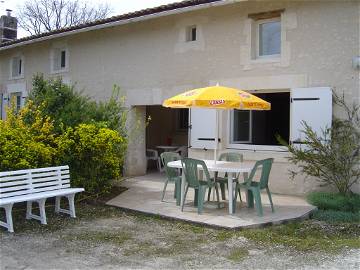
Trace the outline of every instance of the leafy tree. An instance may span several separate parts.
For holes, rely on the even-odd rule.
[[[18,17],[20,26],[32,35],[55,30],[106,18],[111,12],[110,6],[106,3],[95,6],[84,1],[78,0],[26,0],[19,8]]]
[[[280,143],[286,146],[291,154],[290,161],[297,166],[298,170],[290,170],[292,178],[299,174],[303,174],[315,177],[321,184],[321,186],[334,186],[340,193],[345,195],[351,193],[351,187],[360,180],[360,107],[357,103],[350,106],[345,102],[344,96],[340,97],[334,94],[334,103],[344,110],[346,116],[342,118],[333,117],[332,126],[322,130],[321,134],[317,134],[306,122],[303,122],[304,131],[306,146],[301,148],[295,145],[290,145],[278,136]]]
[[[69,86],[63,83],[61,79],[45,80],[43,75],[36,75],[33,80],[33,86],[29,96],[28,100],[34,103],[35,106],[41,107],[41,112],[44,117],[49,116],[54,122],[55,132],[62,133],[67,127],[74,127],[82,123],[88,123],[103,122],[107,127],[118,131],[122,136],[127,137],[126,126],[125,128],[128,110],[124,105],[125,100],[121,94],[118,86],[114,86],[113,93],[109,100],[101,102],[94,101],[80,92],[75,91],[74,86]]]

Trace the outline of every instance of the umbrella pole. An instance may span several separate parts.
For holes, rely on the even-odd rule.
[[[214,158],[214,162],[216,165],[217,157],[217,153],[218,143],[218,139],[219,123],[219,111],[220,110],[216,109],[216,122],[215,129],[216,127],[215,134],[215,141]]]

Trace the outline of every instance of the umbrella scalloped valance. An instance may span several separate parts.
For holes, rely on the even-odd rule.
[[[179,108],[189,108],[194,107],[203,108],[226,109],[253,110],[271,110],[271,104],[251,94],[244,91],[226,87],[220,86],[214,86],[212,87],[208,87],[191,90],[175,96],[164,101],[163,104],[164,107]]]

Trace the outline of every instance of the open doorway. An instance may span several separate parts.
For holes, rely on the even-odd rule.
[[[146,144],[148,164],[148,170],[159,170],[159,160],[156,160],[156,154],[159,157],[162,152],[167,151],[177,151],[182,157],[187,156],[188,139],[189,117],[189,109],[176,109],[166,108],[159,105],[146,106],[146,117],[150,120],[146,128]]]

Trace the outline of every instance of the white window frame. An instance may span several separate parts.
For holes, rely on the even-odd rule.
[[[185,36],[185,41],[188,42],[196,42],[198,39],[198,30],[197,25],[190,25],[186,27]],[[193,41],[192,36],[192,32],[194,28],[196,32],[195,37],[195,38]]]
[[[288,152],[288,151],[287,147],[283,146],[275,145],[258,145],[249,143],[245,144],[244,142],[242,143],[237,143],[233,141],[232,142],[233,117],[232,119],[233,110],[229,110],[228,114],[227,129],[230,133],[228,137],[228,143],[226,148],[229,149],[245,150],[258,151],[269,151],[284,152]],[[275,90],[267,91],[269,90],[259,91],[250,91],[248,92],[255,93],[275,93],[273,94],[286,92],[291,94],[291,89],[278,89],[280,90]],[[290,136],[291,120],[291,107],[290,110],[289,134]],[[252,120],[251,118],[250,124],[252,130]],[[250,115],[252,115],[251,112]]]
[[[3,95],[7,98],[7,105],[9,106],[11,100],[10,99],[11,95],[15,93],[21,93],[21,101],[20,108],[22,108],[25,104],[25,100],[27,97],[26,83],[11,83],[6,86],[6,94]],[[4,110],[3,112],[3,119],[7,118],[6,117],[6,114]],[[5,105],[6,104],[3,104],[3,109]]]
[[[23,55],[21,54],[16,54],[18,55],[14,55],[10,58],[9,69],[9,80],[22,79],[24,78],[24,74],[25,60]],[[15,76],[14,77],[12,72],[13,70],[13,62],[14,58],[20,58],[21,62],[21,73],[19,75]]]
[[[69,71],[69,51],[67,47],[65,46],[61,46],[59,47],[53,47],[50,52],[50,72],[51,74],[55,74],[67,72]],[[54,70],[55,60],[55,52],[57,51],[60,50],[60,69],[56,70],[55,68]],[[65,67],[61,68],[61,52],[64,51],[65,51]]]
[[[18,108],[17,104],[18,106],[17,101],[16,99],[16,112],[19,112],[24,105],[23,96],[23,92],[21,91],[16,91],[18,92],[13,92],[9,93],[9,98],[8,96],[9,101],[9,105],[11,102],[13,97],[19,97],[20,103]]]
[[[234,120],[234,114],[235,110],[231,110],[230,116],[230,143],[233,144],[241,144],[248,143],[246,144],[252,143],[252,132],[253,118],[252,113],[253,112],[249,111],[249,140],[247,141],[235,141],[234,138],[234,125],[232,124]]]
[[[282,26],[281,17],[275,17],[273,18],[272,18],[260,20],[255,21],[256,36],[256,40],[255,49],[256,50],[255,54],[255,58],[258,59],[279,59],[281,56],[281,47],[283,37],[282,36],[282,32],[280,29],[280,54],[264,55],[260,55],[260,25],[263,24],[273,22],[280,22],[281,28],[284,26]]]

